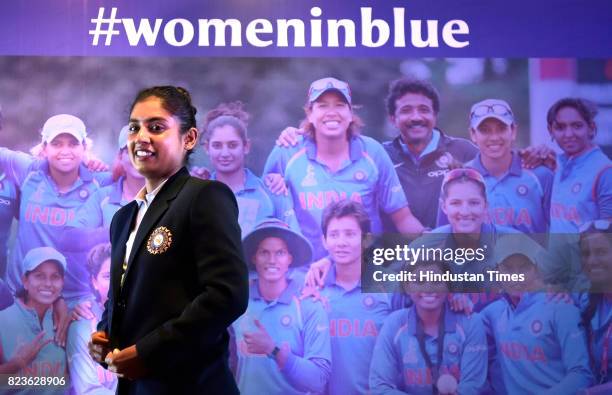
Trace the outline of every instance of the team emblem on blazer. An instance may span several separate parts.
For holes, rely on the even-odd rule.
[[[148,252],[155,255],[163,253],[167,251],[170,246],[172,242],[172,234],[168,228],[162,226],[155,229],[151,234],[147,242],[147,248]]]

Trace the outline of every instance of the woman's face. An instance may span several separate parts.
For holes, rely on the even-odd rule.
[[[85,155],[85,146],[81,143],[73,136],[67,133],[62,133],[54,138],[52,141],[44,145],[43,152],[49,163],[49,167],[55,171],[64,174],[69,174],[74,172],[78,172],[79,167]]]
[[[608,289],[612,288],[612,235],[608,233],[590,233],[582,236],[580,244],[582,266],[585,273],[594,286],[607,287]]]
[[[508,125],[495,118],[489,118],[481,122],[479,126],[471,129],[471,139],[478,147],[483,157],[494,159],[504,158],[511,154],[512,146],[516,138],[516,125]]]
[[[27,292],[29,305],[34,304],[48,306],[52,304],[60,297],[64,283],[64,277],[58,263],[54,261],[45,261],[38,266],[22,278],[24,288]]]
[[[435,310],[441,307],[446,299],[448,294],[448,285],[444,282],[412,281],[405,285],[405,289],[417,307],[424,310]],[[436,265],[423,265],[414,272],[419,280],[421,273],[432,272],[438,274],[443,274],[442,270]]]
[[[307,115],[309,122],[314,126],[315,130],[316,136],[329,139],[342,139],[346,138],[348,129],[353,119],[352,110],[350,106],[339,93],[331,91],[323,94],[313,103]]]
[[[442,210],[447,216],[453,233],[469,233],[476,234],[480,233],[481,226],[485,220],[487,211],[487,204],[480,187],[474,181],[467,181],[465,182],[454,182],[448,186],[447,195],[442,204]]]
[[[180,120],[162,107],[162,101],[156,97],[150,97],[135,104],[130,116],[128,140],[128,150],[131,161],[135,169],[147,179],[156,180],[166,179],[182,167],[188,150],[194,147],[197,137],[197,131],[194,127],[184,134],[180,133]]]
[[[206,149],[211,161],[213,167],[218,173],[232,174],[244,169],[245,156],[249,153],[250,145],[248,141],[245,143],[239,134],[232,125],[224,125],[214,129],[206,145]]]
[[[259,278],[269,282],[274,282],[282,280],[285,276],[291,263],[293,258],[289,251],[286,243],[283,239],[276,237],[267,237],[260,242],[254,256],[252,258]]]
[[[506,258],[499,266],[499,273],[518,276],[522,274],[524,277],[524,281],[505,281],[502,285],[505,292],[514,297],[519,296],[525,292],[533,292],[538,291],[541,285],[539,273],[535,264],[531,260],[530,258],[522,254],[513,254]]]
[[[108,293],[110,284],[110,256],[102,264],[98,273],[95,277],[92,277],[92,284],[94,288],[99,294],[101,303],[103,304],[107,301],[108,297]]]
[[[576,156],[586,151],[593,145],[592,140],[595,133],[594,125],[589,125],[576,109],[572,107],[563,107],[558,111],[553,124],[549,127],[549,131],[554,139],[567,156]]]
[[[333,218],[329,221],[326,234],[323,240],[323,244],[337,265],[361,264],[362,248],[362,232],[358,220],[353,216],[343,216],[345,217]]]

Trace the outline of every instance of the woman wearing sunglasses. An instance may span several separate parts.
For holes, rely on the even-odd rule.
[[[470,114],[470,134],[472,141],[480,148],[476,158],[464,165],[478,171],[485,181],[490,221],[496,224],[511,227],[525,233],[531,234],[534,238],[548,231],[550,199],[553,177],[552,171],[546,167],[541,165],[531,169],[526,169],[521,166],[521,157],[513,147],[517,134],[517,126],[512,110],[507,102],[497,99],[487,99],[473,105]]]
[[[580,237],[580,247],[582,267],[591,284],[590,292],[583,294],[581,301],[583,325],[586,329],[591,366],[598,386],[591,388],[588,393],[599,394],[610,393],[612,389],[612,352],[610,345],[612,334],[612,225],[610,221],[604,220],[596,220],[586,224],[581,228]]]
[[[322,244],[321,219],[324,208],[336,200],[349,199],[361,202],[372,221],[372,231],[379,234],[382,230],[380,211],[388,213],[400,233],[421,233],[423,227],[410,211],[407,200],[391,161],[381,144],[371,138],[358,134],[363,123],[353,109],[351,92],[348,83],[332,78],[324,78],[311,83],[305,108],[306,117],[301,126],[307,133],[304,139],[294,147],[288,148],[275,147],[268,158],[264,170],[264,174],[276,173],[282,175],[293,200],[295,210],[302,232],[313,245],[315,260],[325,256],[326,252]]]

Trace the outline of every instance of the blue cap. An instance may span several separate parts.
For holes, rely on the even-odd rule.
[[[129,125],[125,125],[121,130],[119,135],[118,138],[118,149],[120,150],[127,147],[128,136],[129,130]]]
[[[271,237],[276,237],[285,241],[289,251],[293,258],[291,266],[301,266],[311,263],[312,259],[312,247],[310,242],[303,236],[299,233],[293,230],[283,221],[273,218],[268,218],[258,223],[243,239],[243,245],[246,258],[249,265],[252,266],[252,258],[255,254],[261,242],[265,239]]]
[[[28,272],[35,270],[39,265],[47,261],[56,261],[62,268],[65,272],[67,265],[66,260],[64,256],[59,252],[55,249],[51,247],[38,247],[30,250],[26,255],[23,261],[22,270],[23,270],[22,275],[24,275]]]

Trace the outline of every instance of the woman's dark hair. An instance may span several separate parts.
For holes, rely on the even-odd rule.
[[[91,249],[88,255],[87,264],[87,269],[92,279],[98,276],[99,273],[104,262],[111,257],[111,243],[103,243],[95,246]],[[97,293],[93,286],[91,279],[90,281],[90,285],[95,295]],[[95,296],[99,299],[99,294]]]
[[[340,218],[350,216],[356,219],[360,227],[362,234],[364,235],[370,232],[371,224],[369,217],[362,204],[348,199],[344,199],[332,203],[325,208],[322,214],[322,227],[323,235],[326,239],[327,229],[331,220],[335,218]]]
[[[389,86],[388,96],[386,98],[386,104],[388,115],[392,116],[395,115],[396,107],[396,101],[408,93],[419,94],[423,95],[431,100],[434,113],[437,115],[440,109],[440,102],[439,95],[436,89],[428,81],[405,77],[391,82]]]
[[[145,100],[151,97],[155,97],[160,99],[162,107],[172,115],[179,119],[180,123],[179,134],[184,134],[192,128],[196,128],[196,117],[197,109],[193,106],[191,96],[185,88],[173,86],[156,86],[144,89],[139,92],[133,102],[130,108],[130,113],[132,112],[136,104]],[[194,149],[192,149],[187,152],[186,162],[192,153]]]
[[[250,114],[243,109],[243,103],[239,101],[222,103],[206,113],[204,121],[204,131],[206,139],[210,139],[212,133],[214,129],[228,125],[232,126],[239,135],[242,141],[246,144],[247,138],[247,130]]]
[[[547,123],[549,127],[552,127],[558,113],[562,109],[567,107],[575,109],[589,126],[590,127],[595,125],[594,119],[598,112],[597,107],[592,101],[582,98],[577,98],[567,97],[559,100],[550,107],[547,113]]]

